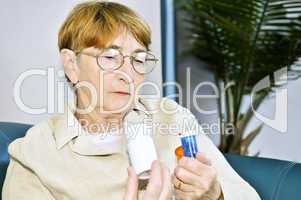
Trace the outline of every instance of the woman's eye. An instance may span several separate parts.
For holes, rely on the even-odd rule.
[[[106,59],[115,59],[115,57],[113,56],[105,56]]]
[[[143,64],[144,62],[145,61],[135,59],[135,63],[136,62],[140,64]]]

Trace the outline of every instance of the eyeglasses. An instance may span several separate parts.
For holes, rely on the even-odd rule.
[[[130,62],[135,71],[139,74],[147,74],[151,72],[155,67],[158,61],[154,55],[148,51],[139,50],[134,52],[130,55],[123,55],[121,51],[120,50],[116,48],[110,47],[111,48],[106,48],[102,50],[99,54],[95,55],[86,52],[80,51],[75,53],[80,54],[81,54],[89,56],[96,58],[97,63],[100,68],[106,71],[113,71],[118,69],[124,64],[124,60],[127,56],[128,57],[130,58]]]

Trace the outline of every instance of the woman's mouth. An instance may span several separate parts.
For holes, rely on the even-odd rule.
[[[127,92],[117,91],[119,92],[113,92],[116,94],[124,96],[129,96],[131,94]]]

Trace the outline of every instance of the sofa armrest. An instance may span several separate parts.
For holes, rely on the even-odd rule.
[[[230,154],[226,154],[225,156],[228,161],[241,177],[245,179],[248,183],[254,187],[263,200],[280,200],[287,199],[291,200],[295,199],[299,199],[301,195],[301,164],[293,162],[284,161],[272,159],[253,157],[242,156]]]

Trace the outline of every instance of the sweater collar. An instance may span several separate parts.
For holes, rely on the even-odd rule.
[[[50,126],[52,127],[56,144],[57,149],[61,149],[67,144],[69,144],[70,148],[75,152],[82,155],[105,155],[117,153],[125,153],[126,149],[126,139],[122,129],[111,132],[109,132],[104,135],[100,135],[88,134],[82,127],[74,115],[74,104],[68,102],[65,106],[65,110],[64,114],[57,116],[53,117],[49,122]],[[141,111],[149,116],[149,113],[142,101],[138,101],[140,102],[134,106],[135,110]]]

